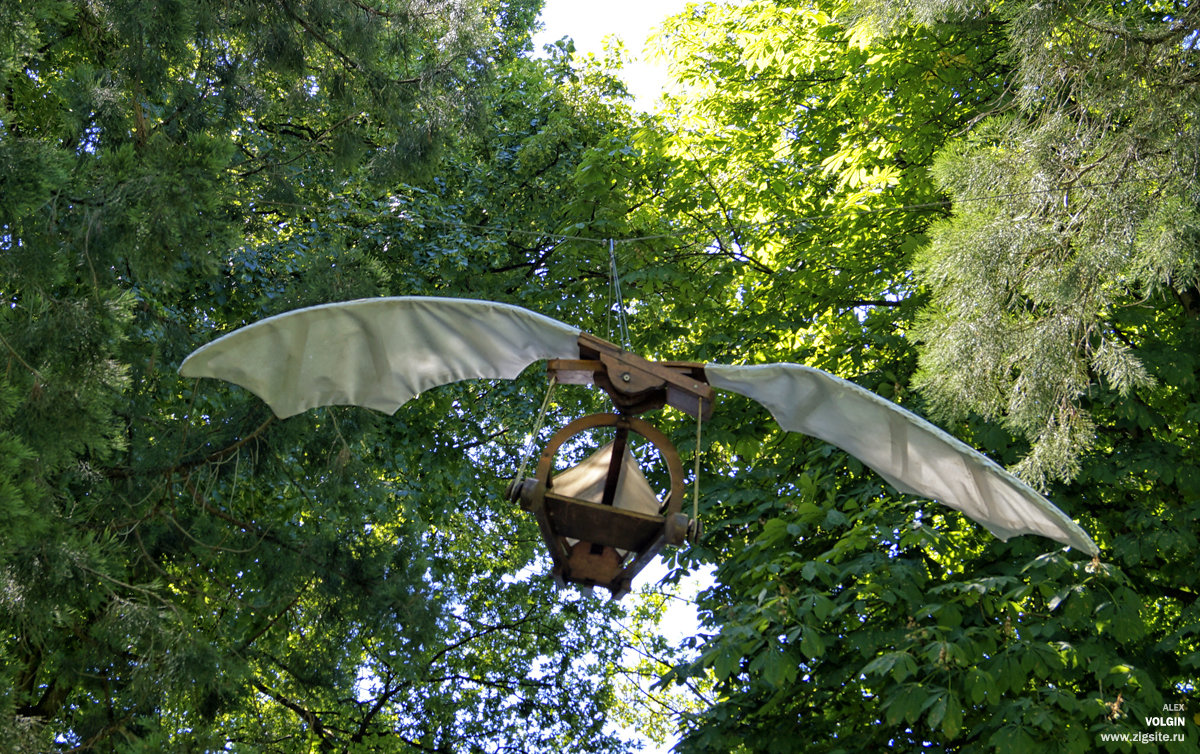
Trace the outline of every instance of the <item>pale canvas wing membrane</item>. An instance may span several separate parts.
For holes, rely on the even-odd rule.
[[[609,442],[580,463],[554,476],[550,487],[558,494],[598,504],[602,502],[604,489],[607,483],[614,443]],[[637,461],[630,451],[626,448],[618,472],[618,479],[613,504],[616,508],[631,510],[648,515],[658,515],[661,504],[645,477]]]
[[[578,358],[578,329],[520,307],[495,302],[433,297],[392,297],[327,304],[276,315],[234,331],[193,352],[179,368],[184,377],[215,377],[240,385],[262,398],[280,419],[323,405],[357,405],[391,413],[417,394],[439,385],[472,378],[513,379],[534,361],[551,358]]]
[[[811,435],[837,446],[869,466],[900,491],[935,500],[964,513],[1002,540],[1021,534],[1037,534],[1094,555],[1099,551],[1089,536],[1064,513],[1036,491],[975,450],[920,417],[859,386],[818,369],[792,364],[733,366],[711,364],[704,367],[711,386],[748,396],[767,407],[783,429]]]
[[[597,504],[602,504],[604,490],[607,483],[614,443],[610,441],[580,463],[554,476],[552,480],[551,487],[555,493]],[[643,473],[639,463],[626,447],[618,472],[618,480],[613,502],[615,508],[629,510],[648,515],[658,515],[661,504]],[[567,543],[572,546],[579,540],[567,538]],[[617,549],[622,558],[627,554],[627,550]]]

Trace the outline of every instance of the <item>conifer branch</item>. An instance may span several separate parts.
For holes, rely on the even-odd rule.
[[[520,619],[512,622],[495,625],[485,625],[482,629],[470,634],[455,642],[449,643],[434,654],[431,660],[431,665],[438,661],[448,653],[459,647],[495,632],[515,629],[524,624],[534,620],[538,617],[531,611]],[[472,624],[476,627],[481,624]]]
[[[36,704],[17,708],[16,713],[23,717],[45,720],[53,716],[66,700],[72,689],[71,684],[63,683],[61,675],[52,678],[45,691]]]
[[[242,642],[238,652],[240,653],[244,652],[260,638],[264,635],[285,616],[294,609],[306,592],[311,586],[313,581],[310,577],[301,587],[293,599],[287,605],[268,620],[263,627]]]
[[[345,2],[358,8],[371,16],[389,19],[395,19],[400,17],[399,13],[385,11],[367,4],[358,0],[345,0]]]
[[[271,689],[260,681],[256,680],[251,682],[254,688],[266,695],[294,713],[304,721],[318,738],[320,743],[321,751],[332,751],[334,747],[326,728],[318,715],[297,702],[288,698],[281,693]]]
[[[1112,36],[1122,39],[1129,39],[1150,46],[1174,42],[1183,39],[1197,31],[1197,25],[1195,19],[1177,19],[1156,33],[1137,32],[1127,27],[1100,23],[1067,12],[1066,17],[1079,25],[1106,36]]]
[[[25,361],[21,356],[0,333],[0,341],[17,361],[36,377],[39,382],[45,383],[45,380],[38,370]]]
[[[191,476],[187,475],[184,479],[184,487],[191,495],[193,500],[207,512],[245,531],[250,532],[266,537],[268,533],[253,523],[240,520],[210,504],[207,500],[192,483]]]
[[[393,673],[389,667],[385,681],[387,688],[386,692],[379,695],[374,701],[371,707],[360,722],[358,729],[351,738],[352,743],[361,743],[367,734],[370,723],[383,709],[389,701],[406,688],[409,684],[402,684],[392,685]]]
[[[458,673],[452,673],[439,676],[422,678],[423,682],[431,684],[453,682],[469,683],[485,687],[499,689],[511,692],[521,688],[531,688],[544,689],[553,688],[553,684],[528,678],[522,679],[515,679],[511,682],[496,681],[481,677],[475,677]]]
[[[356,70],[360,68],[359,64],[334,45],[318,30],[310,24],[292,9],[286,0],[277,0],[277,4],[311,36],[343,62],[346,67],[352,70]]]
[[[250,433],[226,447],[213,452],[199,459],[179,463],[173,466],[146,470],[140,470],[128,468],[119,468],[106,470],[104,475],[111,479],[129,478],[134,476],[147,475],[165,475],[170,476],[182,472],[189,472],[194,468],[218,461],[237,451],[251,441],[257,438],[275,420],[275,416],[270,416]]]

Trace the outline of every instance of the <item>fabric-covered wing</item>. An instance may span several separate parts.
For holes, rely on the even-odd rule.
[[[1099,550],[1087,534],[1066,515],[1036,491],[975,450],[925,420],[866,389],[818,369],[792,364],[733,366],[710,364],[704,368],[711,386],[748,396],[767,407],[783,429],[812,435],[841,448],[872,468],[901,492],[932,498],[969,516],[1002,540],[1021,534],[1039,534],[1095,556]]]
[[[522,308],[495,302],[433,297],[397,297],[359,300],[315,306],[271,317],[234,331],[198,349],[186,358],[179,369],[184,377],[215,377],[238,384],[262,398],[280,419],[323,405],[357,405],[392,413],[418,393],[439,385],[472,378],[516,378],[529,364],[544,358],[578,358],[577,338],[581,330]]]

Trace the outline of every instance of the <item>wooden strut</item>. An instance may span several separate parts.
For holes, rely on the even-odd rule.
[[[544,449],[533,478],[514,480],[508,496],[535,516],[554,564],[554,576],[561,585],[567,582],[608,587],[614,600],[629,592],[633,578],[667,545],[681,545],[699,525],[680,512],[684,495],[683,468],[677,451],[662,432],[635,416],[669,404],[693,416],[708,418],[712,410],[712,392],[701,364],[690,362],[652,362],[584,332],[579,337],[580,359],[551,359],[546,366],[554,381],[572,384],[596,384],[608,393],[618,413],[596,414],[576,419],[558,431]],[[616,435],[600,504],[556,494],[552,487],[553,460],[560,447],[571,437],[598,427],[614,427]],[[619,479],[630,431],[645,438],[656,447],[669,470],[671,489],[656,516],[615,507]]]
[[[577,384],[595,384],[607,392],[621,414],[638,415],[670,405],[694,417],[700,411],[704,420],[711,417],[713,392],[707,381],[702,364],[694,362],[653,362],[588,333],[579,335],[580,360],[555,359],[547,361],[547,369],[560,383]]]

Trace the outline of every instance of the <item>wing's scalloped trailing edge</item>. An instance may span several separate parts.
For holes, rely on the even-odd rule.
[[[196,350],[181,364],[180,373],[186,377],[216,377],[242,386],[263,399],[280,419],[323,405],[358,405],[392,414],[407,401],[431,387],[471,378],[514,379],[533,362],[551,358],[571,358],[578,355],[577,339],[581,330],[520,307],[496,302],[432,297],[391,297],[319,305],[273,316],[236,330]]]

